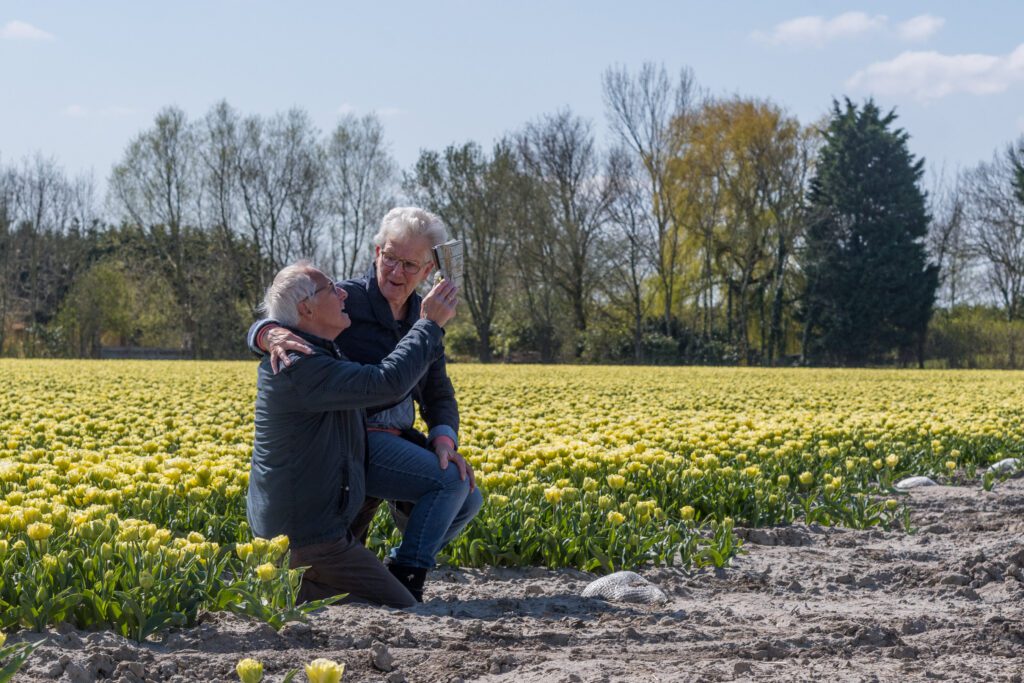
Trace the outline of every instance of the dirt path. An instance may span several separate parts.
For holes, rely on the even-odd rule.
[[[1022,681],[1024,664],[1024,479],[1003,483],[990,493],[972,487],[915,489],[910,496],[916,535],[795,527],[752,531],[745,546],[749,550],[729,570],[688,574],[677,569],[651,569],[640,572],[671,596],[663,605],[615,604],[577,597],[592,577],[575,571],[489,569],[433,572],[428,588],[428,603],[407,612],[353,606],[328,608],[308,625],[288,625],[282,632],[229,615],[207,615],[198,627],[173,633],[162,643],[139,646],[107,633],[88,633],[65,629],[49,632],[51,644],[41,647],[16,681],[115,679],[125,681],[237,681],[232,668],[245,655],[264,661],[268,680],[279,681],[286,670],[322,656],[347,663],[346,681],[514,681],[518,682],[799,680],[858,681],[954,680],[959,681]]]

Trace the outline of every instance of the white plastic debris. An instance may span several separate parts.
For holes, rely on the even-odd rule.
[[[897,490],[907,490],[927,486],[936,486],[935,482],[929,478],[924,476],[913,476],[904,479],[896,483],[894,486]]]
[[[999,474],[1009,474],[1021,469],[1022,465],[1020,459],[1016,458],[1005,458],[993,464],[989,467],[989,471]]]
[[[583,597],[597,597],[616,602],[652,603],[667,602],[669,598],[661,589],[638,574],[630,571],[621,571],[600,578],[587,585],[582,592]]]

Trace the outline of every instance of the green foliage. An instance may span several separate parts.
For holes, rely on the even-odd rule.
[[[167,282],[157,273],[132,273],[124,262],[108,258],[96,263],[76,279],[64,300],[51,327],[62,331],[64,346],[53,350],[54,355],[78,357],[97,357],[103,345],[173,346],[176,342],[180,345],[180,330],[171,314],[173,308],[167,306],[166,297],[160,294],[167,291]]]
[[[1013,348],[1024,348],[1024,320],[1007,321],[1005,312],[994,307],[980,306],[958,306],[950,310],[938,310],[929,325],[926,353],[931,365],[953,369],[1017,369],[1008,351]]]
[[[5,644],[5,636],[0,632],[0,683],[7,683],[12,680],[27,659],[36,648],[45,643],[45,641],[40,641],[36,643],[21,643]]]
[[[856,365],[888,359],[894,351],[921,356],[925,331],[930,317],[937,284],[937,267],[928,263],[923,242],[929,221],[920,184],[924,160],[916,160],[907,148],[908,134],[892,127],[897,116],[892,112],[884,115],[870,99],[860,109],[847,99],[843,108],[835,101],[809,195],[811,220],[801,264],[808,277],[803,299],[803,317],[807,329],[805,354],[814,361]]]

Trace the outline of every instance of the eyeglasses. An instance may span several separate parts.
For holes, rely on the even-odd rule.
[[[387,268],[392,269],[398,267],[400,263],[402,268],[406,274],[411,276],[419,273],[422,269],[424,265],[413,261],[401,259],[388,252],[382,251],[380,255],[382,265]]]
[[[321,286],[315,289],[312,294],[305,297],[302,301],[313,298],[322,291],[326,289],[330,289],[335,293],[340,286],[332,280],[328,279],[327,284]]]

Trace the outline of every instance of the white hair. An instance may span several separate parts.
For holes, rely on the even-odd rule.
[[[298,305],[301,301],[314,295],[316,285],[309,273],[314,267],[309,260],[301,260],[281,269],[276,275],[272,283],[267,289],[263,300],[258,310],[265,313],[267,317],[283,325],[294,327],[299,323]]]
[[[383,247],[388,240],[400,241],[413,237],[426,237],[432,247],[446,242],[448,238],[444,224],[438,216],[421,208],[413,207],[397,207],[390,210],[381,221],[380,227],[373,239],[374,244],[379,247]]]

